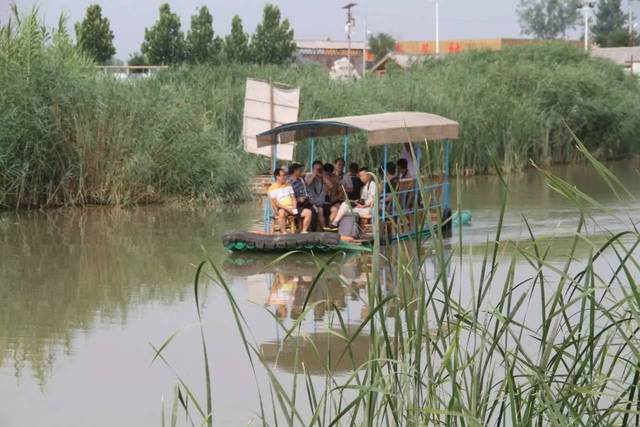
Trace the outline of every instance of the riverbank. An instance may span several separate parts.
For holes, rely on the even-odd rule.
[[[250,77],[268,79],[302,87],[300,119],[360,114],[385,111],[430,111],[461,122],[460,140],[453,144],[453,162],[463,174],[481,174],[493,171],[496,166],[507,172],[522,170],[532,160],[543,165],[577,161],[571,129],[599,159],[623,158],[638,152],[640,129],[640,86],[636,78],[628,75],[612,63],[592,58],[574,47],[553,43],[494,52],[471,52],[428,61],[405,72],[391,70],[385,77],[350,83],[334,82],[319,68],[312,66],[205,66],[173,69],[151,78],[134,81],[118,81],[98,71],[73,48],[69,36],[59,30],[41,33],[37,16],[26,17],[0,41],[0,207],[5,208],[158,203],[172,197],[221,203],[242,201],[251,197],[251,178],[268,170],[268,161],[244,153],[241,142],[242,114],[245,78]],[[369,166],[380,164],[381,154],[370,150],[355,136],[349,157]],[[340,140],[319,143],[315,156],[329,161],[342,153]],[[306,144],[295,152],[296,160],[306,162]]]

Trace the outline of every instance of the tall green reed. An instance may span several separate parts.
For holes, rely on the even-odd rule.
[[[173,196],[197,199],[240,200],[248,197],[251,175],[269,170],[269,161],[243,153],[241,138],[244,89],[246,77],[260,78],[302,87],[300,119],[407,110],[434,112],[461,122],[461,137],[452,152],[462,174],[493,172],[495,162],[505,173],[529,167],[529,159],[542,166],[582,160],[572,148],[569,126],[598,160],[624,157],[638,152],[637,136],[640,132],[640,88],[636,77],[628,76],[612,62],[592,58],[572,46],[556,43],[508,49],[498,52],[468,52],[422,63],[406,71],[352,83],[332,82],[324,71],[314,66],[285,67],[224,65],[174,68],[153,78],[120,81],[96,70],[73,46],[62,18],[54,30],[45,27],[37,9],[21,16],[17,12],[0,30],[0,207],[145,203]],[[349,158],[372,168],[382,162],[381,151],[368,149],[361,135],[353,135]],[[342,154],[342,140],[332,139],[317,145],[317,157],[329,162]],[[307,143],[301,143],[296,150],[296,161],[308,161]]]
[[[200,277],[208,276],[208,283],[225,289],[250,363],[267,374],[270,399],[259,398],[263,425],[458,425],[462,426],[561,425],[637,425],[640,421],[640,354],[638,344],[640,305],[638,250],[640,234],[631,220],[628,231],[608,234],[603,244],[602,236],[592,236],[584,229],[593,209],[603,209],[589,194],[543,169],[549,187],[575,203],[579,217],[569,250],[561,260],[549,257],[549,245],[539,244],[525,217],[529,240],[515,246],[502,244],[501,233],[510,188],[503,179],[503,202],[496,231],[476,257],[477,266],[464,254],[461,228],[449,241],[440,232],[441,224],[426,225],[434,231],[428,245],[404,242],[386,251],[376,251],[373,256],[387,260],[370,278],[367,289],[368,316],[354,329],[347,326],[338,309],[334,333],[345,342],[345,351],[335,356],[353,361],[353,372],[346,377],[332,371],[328,360],[323,375],[313,377],[302,364],[293,374],[293,386],[285,386],[251,336],[249,322],[243,317],[230,287],[212,259],[199,271]],[[628,199],[632,194],[577,140],[578,150],[612,189]],[[351,345],[357,337],[366,332],[370,340],[367,362],[356,364]],[[311,307],[306,305],[300,318],[291,325],[275,319],[287,342],[300,333],[301,323]],[[329,262],[313,257],[318,270],[314,283],[330,272]],[[435,259],[434,275],[427,275],[422,266],[427,258]],[[578,245],[591,245],[586,256],[578,255]],[[383,282],[392,279],[394,286],[388,289]],[[456,205],[463,208],[459,193]],[[458,249],[450,246],[457,240]]]

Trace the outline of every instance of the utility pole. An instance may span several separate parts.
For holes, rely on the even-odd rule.
[[[352,32],[355,25],[355,20],[353,17],[351,9],[357,4],[355,3],[349,3],[341,8],[347,10],[347,21],[345,26],[345,30],[347,34],[348,42],[347,57],[348,55],[348,71],[349,77],[350,79],[352,74],[351,51],[351,46]]]
[[[364,25],[364,36],[362,60],[362,75],[363,79],[365,77],[366,69],[366,60],[368,45],[368,40],[367,23],[366,16],[365,14]]]

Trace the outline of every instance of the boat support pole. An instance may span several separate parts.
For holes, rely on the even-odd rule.
[[[270,231],[271,208],[271,204],[269,198],[269,194],[267,193],[265,201],[264,213],[263,224],[263,229],[266,234]],[[271,150],[271,172],[274,173],[277,163],[277,144],[274,137],[272,141]]]
[[[443,204],[444,208],[450,208],[450,192],[449,173],[450,151],[450,141],[446,139],[445,144],[445,151],[444,156],[445,154],[444,165],[444,197]]]
[[[344,169],[345,170],[341,171],[344,175],[348,169],[348,156],[349,136],[349,128],[345,128],[344,141],[343,159],[344,161]]]
[[[313,163],[315,159],[315,137],[313,136],[309,138],[310,148],[309,167],[308,171],[312,171]]]
[[[383,188],[382,211],[381,216],[382,222],[384,225],[386,210],[386,189],[387,173],[388,151],[388,145],[384,145],[383,166],[383,176],[382,180]]]

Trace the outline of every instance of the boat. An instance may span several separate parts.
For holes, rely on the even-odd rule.
[[[368,251],[377,237],[382,244],[409,239],[427,239],[437,230],[450,230],[451,224],[449,162],[451,141],[458,139],[459,122],[434,114],[421,112],[389,112],[383,113],[290,122],[279,125],[256,135],[255,140],[259,149],[271,148],[272,169],[276,170],[279,146],[290,148],[292,144],[307,141],[309,150],[309,169],[314,160],[316,145],[320,139],[343,137],[344,159],[348,165],[349,143],[351,135],[364,134],[369,147],[374,150],[382,149],[383,165],[383,174],[386,178],[389,149],[395,144],[405,144],[409,147],[416,171],[420,171],[420,157],[416,155],[423,143],[427,152],[432,144],[441,143],[442,167],[434,183],[434,176],[422,176],[418,172],[415,177],[398,181],[391,195],[387,193],[387,186],[375,178],[381,195],[380,204],[366,224],[361,224],[363,231],[357,239],[345,239],[336,233],[317,232],[285,234],[275,233],[271,202],[267,196],[264,205],[263,230],[259,232],[229,231],[223,235],[223,244],[228,250],[245,252],[304,251]]]

